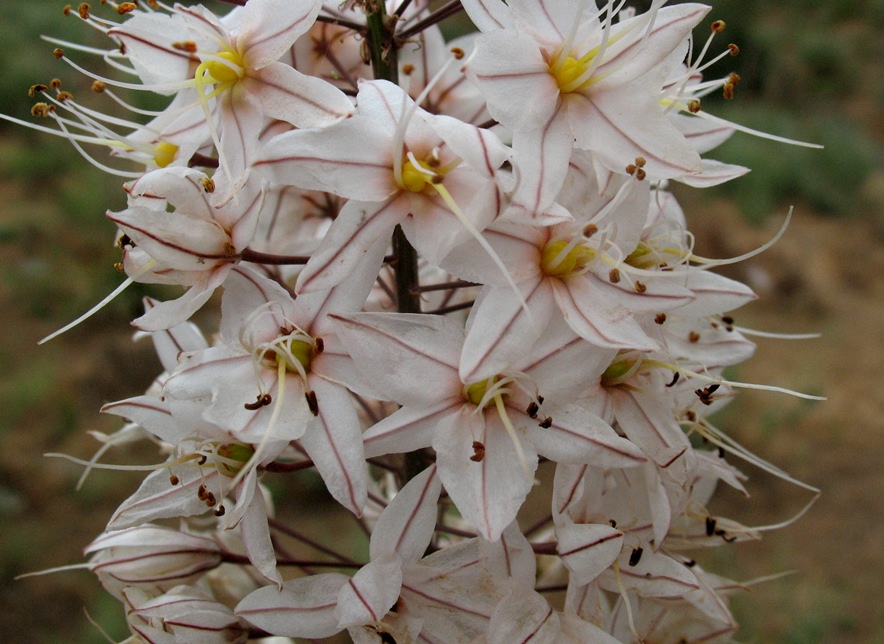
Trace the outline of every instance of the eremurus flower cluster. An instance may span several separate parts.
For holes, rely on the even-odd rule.
[[[165,456],[87,550],[89,567],[124,606],[134,642],[240,642],[266,636],[318,639],[346,630],[356,642],[577,642],[728,641],[736,628],[727,598],[741,586],[697,566],[690,551],[758,538],[761,531],[712,514],[705,508],[719,481],[744,492],[735,457],[804,486],[727,438],[708,418],[741,388],[779,389],[727,380],[722,372],[752,355],[755,347],[729,313],[756,297],[748,287],[709,270],[728,261],[700,257],[668,182],[703,188],[736,178],[749,170],[703,157],[739,128],[703,111],[700,98],[717,90],[732,98],[739,77],[703,80],[704,69],[738,47],[718,44],[724,23],[709,21],[710,37],[698,47],[691,33],[706,22],[709,6],[656,0],[641,14],[623,0],[462,0],[437,7],[426,0],[243,0],[221,17],[207,8],[151,1],[69,11],[109,38],[106,50],[55,40],[55,57],[94,78],[93,90],[133,116],[107,115],[52,83],[32,86],[39,129],[67,138],[91,162],[126,179],[127,208],[111,213],[129,281],[179,285],[184,295],[166,302],[149,300],[134,326],[152,337],[165,370],[146,393],[103,408],[130,421],[85,466],[93,467],[110,446],[150,439]],[[331,494],[369,534],[367,561],[354,561],[275,519],[265,476],[292,476],[314,468]],[[541,465],[554,473],[551,502],[539,523],[525,527],[523,509]],[[210,342],[188,319],[222,288],[220,325]],[[463,9],[479,31],[445,43],[438,22]],[[170,97],[163,111],[137,109],[123,98],[130,91],[150,91]],[[294,559],[280,540],[287,535],[317,549],[319,560]],[[119,73],[111,79],[89,71],[88,55],[97,55]]]

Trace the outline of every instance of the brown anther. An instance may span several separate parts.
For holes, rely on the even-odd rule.
[[[727,84],[728,83],[735,86],[739,84],[741,82],[741,78],[738,74],[734,73],[730,73],[728,76]]]
[[[223,517],[226,511],[224,506],[223,505],[219,505],[214,511],[213,514],[217,517]]]
[[[544,401],[544,397],[538,394],[537,396],[537,400],[538,404],[542,405]]]
[[[314,416],[319,416],[319,411],[318,402],[315,391],[305,392],[305,397],[307,401],[309,409]]]
[[[68,16],[70,15],[72,10],[72,6],[69,4],[64,6],[62,10],[63,14],[63,15]]]
[[[414,64],[409,63],[404,65],[403,64],[402,72],[404,75],[409,76],[414,72],[415,68]]]
[[[465,56],[464,50],[459,47],[452,47],[450,50],[456,60],[462,60]]]
[[[734,85],[728,83],[723,86],[723,96],[725,100],[732,100],[734,97]]]
[[[485,454],[485,448],[484,444],[478,441],[473,441],[472,446],[474,453],[473,455],[469,457],[471,461],[476,462],[480,462],[484,460]]]
[[[124,271],[124,267],[122,263],[118,262],[117,262],[113,264],[114,269],[119,272],[123,272]]]
[[[691,422],[696,422],[697,417],[695,412],[688,410],[685,414],[686,419]]]
[[[208,497],[208,492],[204,484],[201,484],[198,489],[197,495],[200,500],[203,501]]]
[[[684,562],[685,566],[690,568],[695,566],[696,565],[696,561],[692,559],[690,559]]]
[[[666,320],[666,316],[665,313],[660,313],[655,316],[654,321],[656,324],[660,325],[664,324]]]
[[[123,2],[117,6],[116,10],[119,15],[124,15],[132,12],[137,9],[137,5],[133,2]]]
[[[637,292],[640,293],[645,293],[647,290],[647,286],[643,283],[640,281],[636,280],[634,283],[634,287]]]
[[[713,536],[716,526],[716,519],[707,516],[705,520],[705,531],[707,536]]]
[[[617,524],[616,520],[612,519],[609,519],[608,523],[612,528],[616,528]]]
[[[91,90],[96,93],[102,93],[106,90],[106,85],[103,81],[95,80],[91,86]]]
[[[65,91],[62,91],[57,94],[57,99],[61,102],[63,102],[67,100],[71,100],[73,99],[73,95],[69,92]]]
[[[646,164],[646,159],[640,156],[635,159],[635,165],[640,168],[644,167]]]
[[[730,316],[722,316],[721,318],[722,322],[723,322],[728,325],[732,325],[734,322],[734,318]]]
[[[206,193],[212,193],[215,191],[216,185],[213,179],[209,177],[207,177],[203,179],[202,178],[201,183]]]
[[[583,236],[587,238],[591,237],[599,230],[597,225],[591,223],[586,225],[583,229]]]
[[[206,497],[205,502],[208,507],[213,507],[216,505],[217,501],[215,496],[212,492],[208,492]]]
[[[526,414],[532,419],[536,418],[539,410],[539,405],[535,402],[531,402],[528,406],[526,410]]]
[[[207,461],[207,456],[205,455],[200,455],[197,460],[197,464],[201,466],[202,465],[204,465]],[[161,400],[163,400],[162,397]]]
[[[197,53],[197,45],[195,41],[191,41],[180,41],[172,43],[172,47],[177,50],[182,51],[189,53]]]
[[[720,33],[724,31],[726,27],[726,23],[721,20],[715,20],[711,25],[711,30],[715,33]]]
[[[689,342],[693,343],[697,343],[700,339],[700,335],[696,332],[695,331],[691,331],[688,336],[688,338]]]
[[[125,249],[127,246],[132,247],[136,246],[131,239],[126,233],[120,236],[117,242],[117,244],[121,249]]]
[[[729,52],[731,56],[735,56],[739,54],[740,53],[740,49],[738,45],[732,43],[728,45]]]
[[[178,485],[180,482],[180,478],[173,474],[171,474],[169,480],[170,480],[170,484],[174,486]]]
[[[88,20],[90,16],[90,5],[86,3],[82,3],[78,5],[78,12],[80,17],[84,20]]]
[[[272,403],[272,399],[270,394],[265,394],[261,395],[259,394],[254,402],[244,404],[244,409],[251,411],[255,411]]]
[[[55,111],[55,106],[40,102],[33,105],[31,109],[31,115],[37,117],[44,118],[48,117],[51,112]]]
[[[159,5],[157,0],[147,0],[147,4],[153,9],[159,9]]]
[[[615,268],[612,268],[609,273],[609,281],[614,284],[619,283],[621,278],[619,269]]]
[[[315,341],[314,348],[314,355],[321,354],[324,350],[324,340],[321,338],[315,338],[314,343]]]
[[[711,405],[713,401],[712,394],[719,389],[720,385],[718,384],[714,384],[702,389],[698,389],[694,392],[700,400],[704,405]]]
[[[53,54],[56,59],[60,59],[64,57],[64,53],[63,49],[59,48],[55,48],[57,49],[54,49]]]
[[[699,99],[691,99],[688,103],[688,111],[695,114],[701,110],[701,104]]]
[[[61,90],[62,85],[62,81],[58,78],[54,78],[50,81],[49,86],[52,90],[57,92]]]
[[[637,547],[631,552],[628,562],[629,567],[633,567],[638,564],[641,558],[643,551],[643,547]]]
[[[678,381],[680,378],[680,372],[674,372],[672,380],[667,384],[666,383],[665,387],[670,388],[674,386]]]
[[[552,417],[547,417],[541,422],[539,424],[540,427],[546,429],[550,427],[551,427],[553,421]]]
[[[626,166],[625,171],[627,174],[632,175],[636,172],[637,168],[634,164],[630,164]]]
[[[28,97],[32,98],[39,93],[45,92],[49,88],[43,84],[35,84],[30,87],[28,91]]]
[[[638,181],[641,181],[645,179],[647,175],[646,171],[642,168],[638,168],[635,173],[635,176]]]

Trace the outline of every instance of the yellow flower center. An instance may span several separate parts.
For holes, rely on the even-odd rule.
[[[578,60],[571,56],[568,56],[558,72],[551,69],[551,74],[556,81],[557,85],[562,92],[567,92],[574,91],[578,87],[569,87],[586,71],[588,62],[582,59]]]
[[[593,248],[578,244],[565,253],[570,242],[565,239],[548,243],[542,250],[540,266],[545,275],[562,278],[570,276],[580,272],[596,257],[597,251]]]
[[[197,70],[197,74],[201,74],[206,70],[208,73],[208,78],[203,79],[207,82],[212,83],[233,83],[240,79],[244,76],[244,66],[242,58],[237,52],[231,51],[223,51],[216,54],[216,59],[212,59],[204,61]],[[226,61],[230,64],[221,61]]]
[[[294,360],[298,362],[305,372],[309,371],[312,358],[315,354],[315,345],[307,341],[291,339],[284,343],[287,350],[280,350],[276,351],[276,359],[277,363],[284,363],[287,371],[294,373],[300,373],[300,371],[293,361]]]
[[[216,461],[216,468],[218,472],[224,476],[232,478],[238,474],[244,464],[254,455],[255,451],[251,446],[239,443],[230,443],[221,445],[217,448],[216,453],[219,458]]]
[[[441,175],[436,174],[430,164],[424,161],[418,161],[418,166],[416,166],[409,160],[402,165],[402,180],[403,188],[411,192],[419,193],[423,191],[429,183],[436,183],[441,182]]]
[[[159,168],[165,168],[173,162],[178,153],[179,147],[173,144],[163,141],[162,141],[154,147],[154,160]]]
[[[464,396],[469,402],[477,406],[480,406],[488,391],[488,387],[492,386],[500,380],[500,376],[493,376],[495,377],[475,382],[464,387]]]

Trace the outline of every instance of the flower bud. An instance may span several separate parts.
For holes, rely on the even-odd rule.
[[[119,599],[122,591],[126,586],[138,586],[158,589],[162,591],[198,578],[201,574],[218,566],[222,560],[220,549],[217,543],[211,539],[157,526],[145,525],[124,530],[104,533],[85,549],[84,554],[94,554],[89,564],[104,587]]]

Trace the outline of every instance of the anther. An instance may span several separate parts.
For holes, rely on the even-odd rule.
[[[35,84],[30,87],[28,91],[28,95],[31,99],[38,93],[44,92],[49,88],[43,84]]]
[[[688,339],[690,343],[697,343],[700,339],[700,334],[694,331],[691,331],[688,336]]]
[[[217,517],[225,516],[224,515],[226,511],[224,506],[223,505],[219,505],[214,511],[213,514]]]
[[[412,64],[408,63],[408,64],[403,65],[402,72],[404,75],[409,76],[414,72],[415,66]]]
[[[673,378],[672,379],[669,383],[665,385],[665,387],[670,388],[674,386],[678,381],[680,378],[680,372],[674,372]]]
[[[634,287],[637,292],[641,293],[645,293],[647,290],[647,286],[643,283],[640,281],[636,280],[634,284]]]
[[[113,264],[114,269],[119,272],[124,272],[124,267],[122,263],[118,262]]]
[[[63,7],[62,11],[63,15],[68,16],[70,15],[72,10],[72,6],[69,4]]]
[[[119,15],[124,15],[132,12],[137,9],[137,5],[133,2],[123,2],[117,6],[116,10]]]
[[[189,53],[197,53],[197,46],[196,42],[192,41],[181,41],[172,43],[172,48]]]
[[[60,59],[64,57],[64,53],[63,49],[59,48],[55,48],[57,49],[54,49],[53,54],[56,59]]]
[[[106,90],[106,85],[103,81],[95,80],[91,86],[91,90],[96,93],[102,93]]]
[[[216,504],[216,498],[212,492],[208,492],[206,497],[205,502],[208,507],[214,507]]]
[[[80,17],[84,20],[88,20],[90,16],[90,5],[86,3],[81,3],[78,7],[78,12]]]
[[[625,171],[627,174],[632,175],[636,172],[637,168],[634,164],[630,164],[626,166]]]
[[[732,100],[734,97],[734,85],[728,83],[723,86],[723,90],[722,95],[725,100]]]
[[[689,410],[685,412],[685,417],[688,421],[692,422],[696,422],[697,417],[695,412]]]
[[[537,417],[537,414],[539,410],[539,406],[536,402],[531,402],[528,406],[526,410],[526,414],[533,419]]]
[[[738,45],[732,43],[728,45],[729,52],[731,56],[735,56],[739,54],[740,53],[740,49]]]
[[[705,531],[707,536],[713,536],[716,526],[716,519],[707,516],[705,520]]]
[[[647,175],[646,171],[642,168],[639,167],[636,171],[635,174],[636,180],[641,181],[645,179]]]
[[[646,159],[640,156],[635,158],[635,165],[640,168],[644,167],[646,164]]]
[[[709,405],[713,402],[712,395],[721,386],[717,384],[713,384],[703,389],[698,389],[694,392],[700,400],[704,405]]]
[[[620,271],[616,268],[612,268],[609,274],[609,281],[616,284],[620,282]]]
[[[272,401],[271,394],[264,394],[262,395],[258,395],[256,401],[249,403],[244,403],[244,408],[248,410],[253,411],[257,410],[264,406],[270,405]]]
[[[728,76],[727,83],[735,86],[739,84],[742,78],[737,74],[732,72]],[[735,47],[735,45],[731,45]]]
[[[617,524],[616,520],[612,519],[609,519],[608,523],[612,528],[616,528]]]
[[[474,462],[480,462],[484,459],[485,455],[485,448],[484,444],[478,441],[473,441],[472,448],[474,452],[472,456],[470,456],[470,460]]]
[[[62,85],[62,81],[58,78],[54,78],[50,81],[49,86],[52,90],[57,92],[61,90]]]
[[[547,417],[541,422],[539,424],[540,427],[545,429],[551,427],[553,421],[552,417]]]
[[[125,249],[127,247],[135,247],[135,244],[127,234],[123,234],[118,240],[117,244],[121,249]]]
[[[205,501],[208,496],[208,492],[204,484],[201,484],[198,489],[197,494],[198,498],[202,501]]]
[[[319,410],[317,398],[315,392],[311,390],[311,391],[305,393],[305,397],[307,401],[309,409],[314,416],[319,416]]]
[[[695,98],[696,99],[691,99],[688,103],[688,111],[695,114],[701,110],[701,105],[700,100]]]
[[[214,193],[216,186],[214,181],[211,177],[207,177],[202,179],[201,183],[206,193]]]
[[[51,113],[55,111],[55,106],[40,102],[32,106],[31,110],[31,114],[36,117],[46,118]]]
[[[322,338],[315,338],[314,343],[315,341],[314,350],[315,354],[321,354],[324,350],[324,342]]]
[[[591,223],[586,225],[583,229],[583,235],[588,238],[594,235],[599,230],[597,225]]]
[[[450,50],[456,60],[462,60],[465,56],[464,50],[459,47],[452,47]]]
[[[711,30],[715,33],[720,33],[724,31],[726,27],[726,23],[721,20],[715,20],[711,25]]]
[[[696,561],[692,559],[688,559],[690,560],[685,561],[684,564],[686,567],[691,568],[695,566],[696,565]]]
[[[665,313],[660,313],[655,316],[654,321],[656,324],[660,325],[664,324],[666,320],[666,316]]]
[[[633,550],[628,561],[628,566],[633,567],[638,564],[640,560],[643,553],[643,547],[638,547]]]
[[[174,486],[178,485],[180,482],[180,478],[173,474],[171,474],[169,480],[171,485]]]
[[[57,98],[60,102],[63,102],[67,100],[73,99],[73,95],[69,92],[65,91],[62,91],[58,93]]]

